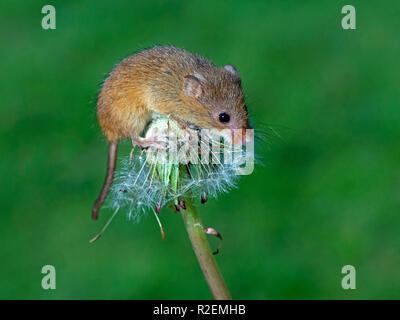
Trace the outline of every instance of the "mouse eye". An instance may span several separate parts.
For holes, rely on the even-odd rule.
[[[230,116],[226,113],[223,113],[219,114],[219,121],[223,123],[226,123],[230,121]]]

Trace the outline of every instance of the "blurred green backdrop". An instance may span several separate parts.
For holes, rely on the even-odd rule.
[[[90,220],[91,206],[103,182],[107,149],[95,116],[96,94],[103,79],[119,60],[139,49],[157,44],[172,44],[206,56],[218,65],[234,64],[241,73],[254,126],[266,131],[267,143],[255,145],[263,164],[251,175],[242,178],[239,188],[200,208],[204,222],[220,231],[226,240],[217,259],[233,297],[243,299],[307,299],[400,298],[400,101],[399,97],[400,69],[400,3],[396,1],[351,1],[357,11],[357,30],[342,30],[341,25],[343,1],[140,1],[7,1],[0,3],[1,65],[0,170],[1,183],[0,198],[0,298],[49,299],[180,299],[211,298],[189,242],[180,217],[166,208],[160,213],[168,238],[162,242],[157,224],[151,214],[135,225],[120,213],[101,240],[91,245],[87,241],[100,230],[110,213],[104,210],[98,223]],[[51,3],[57,9],[57,30],[41,29],[41,6]],[[41,267],[48,263],[57,269],[57,289],[46,291],[41,288]],[[357,269],[357,290],[341,289],[341,267],[349,263]],[[130,151],[129,143],[124,143],[119,155],[125,155]]]

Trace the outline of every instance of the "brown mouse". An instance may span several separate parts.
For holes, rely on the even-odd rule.
[[[231,64],[219,68],[203,57],[172,46],[157,46],[134,54],[121,61],[112,71],[104,83],[99,94],[97,105],[97,114],[100,125],[109,143],[108,165],[105,182],[92,210],[92,218],[97,219],[99,210],[106,198],[112,183],[116,164],[118,141],[127,138],[131,138],[134,145],[146,148],[157,142],[157,137],[145,138],[141,137],[146,127],[156,115],[165,115],[189,127],[204,129],[243,129],[250,128],[248,120],[248,113],[241,85],[241,79],[236,69]]]

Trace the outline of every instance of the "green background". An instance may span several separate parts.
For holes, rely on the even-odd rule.
[[[400,298],[400,89],[400,1],[351,1],[357,11],[357,30],[343,30],[341,9],[348,1],[161,1],[2,1],[0,5],[1,66],[0,167],[0,298],[48,299],[207,299],[211,297],[187,238],[181,217],[166,208],[160,214],[168,238],[162,242],[157,224],[151,214],[135,225],[122,214],[118,215],[102,238],[93,245],[88,242],[101,228],[111,212],[104,210],[96,223],[90,219],[91,206],[103,182],[107,148],[95,115],[96,95],[105,76],[119,60],[137,50],[157,44],[171,44],[204,55],[218,65],[234,64],[241,74],[253,125],[266,135],[265,143],[256,142],[256,151],[262,162],[251,176],[242,177],[239,188],[199,208],[205,225],[216,227],[224,237],[223,247],[217,259],[233,297],[240,299],[309,299]],[[57,30],[41,29],[41,7],[52,3],[57,9]],[[41,267],[48,263],[57,269],[57,290],[41,289]],[[348,264],[355,266],[357,273],[357,290],[343,290],[341,268]],[[129,153],[129,143],[124,142],[119,156]],[[211,238],[211,246],[218,244]]]

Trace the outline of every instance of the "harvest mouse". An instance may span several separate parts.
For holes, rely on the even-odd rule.
[[[147,125],[158,115],[167,116],[190,128],[209,129],[249,129],[248,113],[241,85],[241,79],[235,67],[229,64],[219,68],[203,57],[172,46],[158,46],[136,53],[122,60],[111,72],[105,81],[99,94],[97,105],[97,114],[100,125],[109,143],[108,163],[106,176],[104,184],[92,210],[92,218],[97,219],[99,210],[106,198],[112,184],[116,163],[118,143],[121,139],[130,138],[134,146],[145,148],[157,143],[157,137],[149,137],[145,138],[141,136]]]

